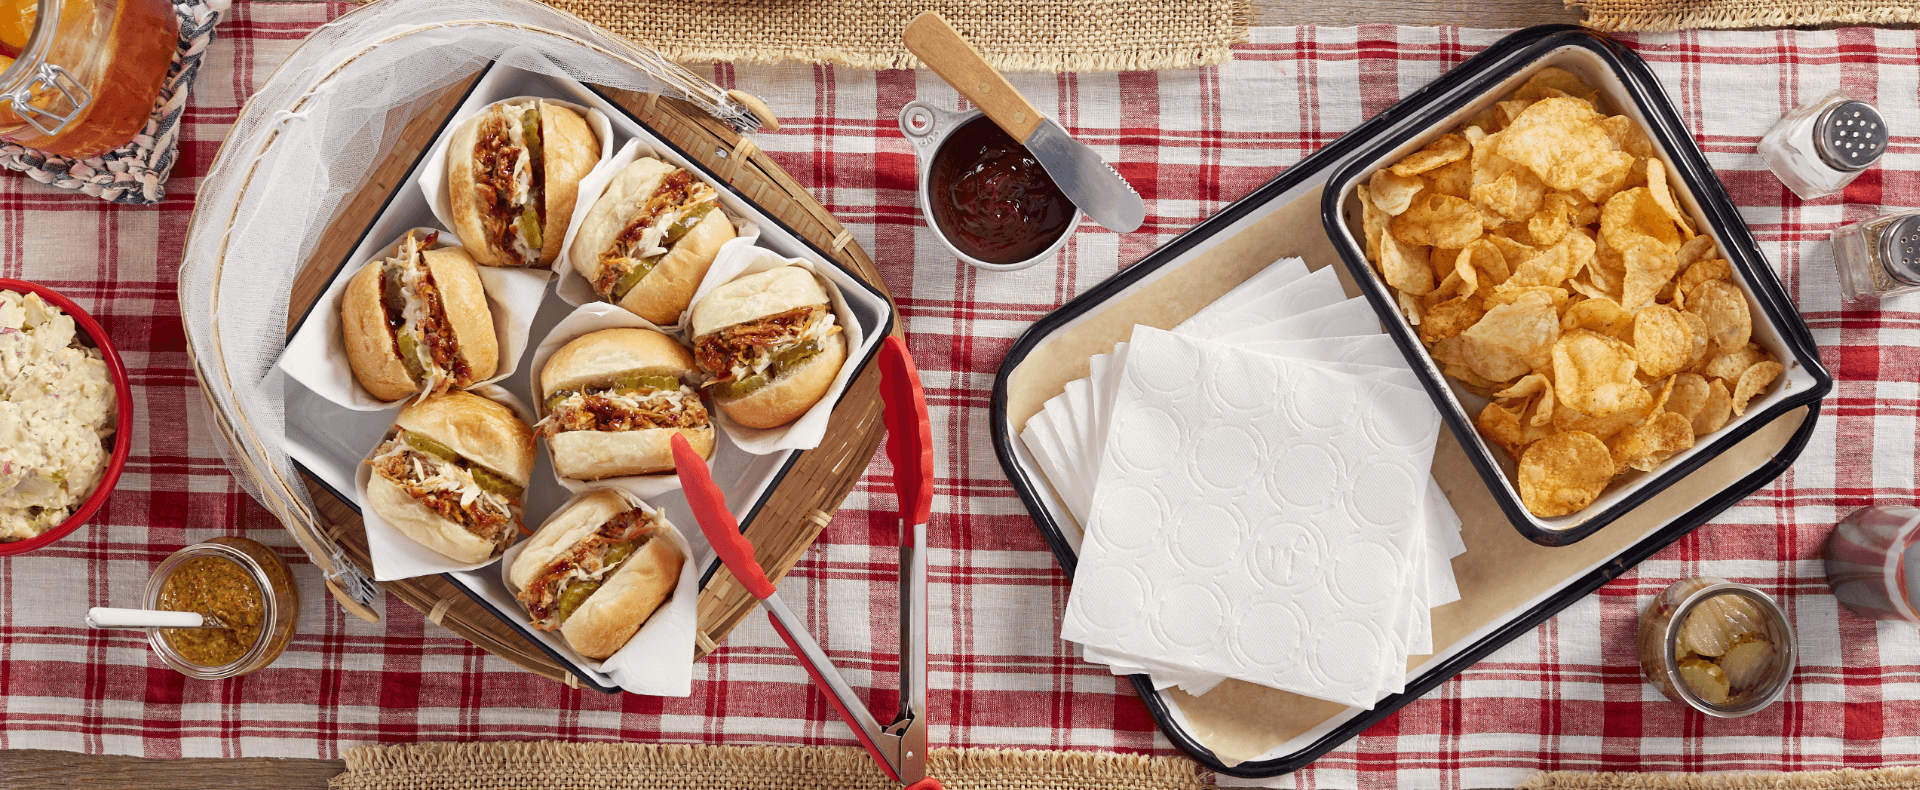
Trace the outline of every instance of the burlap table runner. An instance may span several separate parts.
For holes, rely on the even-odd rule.
[[[353,748],[345,754],[346,772],[330,781],[331,790],[712,790],[723,788],[816,788],[820,790],[897,790],[899,785],[887,779],[863,750],[853,747],[722,746],[541,742],[495,742],[487,743],[431,743]],[[1188,759],[1074,751],[1000,750],[937,748],[929,754],[928,772],[951,790],[1202,790],[1201,770]]]
[[[1248,0],[1005,0],[989,3],[910,0],[547,0],[550,4],[651,47],[680,62],[727,61],[744,64],[792,62],[841,65],[861,69],[913,68],[919,64],[904,48],[900,33],[912,18],[927,10],[939,11],[976,45],[994,67],[1009,71],[1074,71],[1160,70],[1226,62],[1231,44],[1245,39],[1252,12]]]
[[[1920,23],[1920,0],[1565,0],[1568,8],[1582,8],[1586,13],[1585,24],[1600,30],[1617,31],[1670,31],[1695,28],[1766,28],[1829,25],[1891,25]]]
[[[1538,774],[1519,785],[1523,790],[1920,790],[1920,768],[1893,767],[1870,770],[1851,769],[1804,772],[1765,772],[1708,774],[1552,772]]]

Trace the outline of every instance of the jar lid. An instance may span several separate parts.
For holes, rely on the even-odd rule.
[[[1920,214],[1910,214],[1892,221],[1880,229],[1879,248],[1884,268],[1891,276],[1907,285],[1920,285]]]
[[[1815,125],[1814,132],[1816,147],[1822,159],[1830,166],[1845,172],[1862,170],[1874,164],[1884,152],[1888,137],[1885,121],[1874,106],[1858,100],[1848,100],[1835,105],[1824,111]]]

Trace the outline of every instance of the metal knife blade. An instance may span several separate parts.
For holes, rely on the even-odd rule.
[[[1024,143],[1064,194],[1100,225],[1116,232],[1127,233],[1136,230],[1145,220],[1144,202],[1130,183],[1090,148],[1072,137],[1053,119],[1045,118]]]

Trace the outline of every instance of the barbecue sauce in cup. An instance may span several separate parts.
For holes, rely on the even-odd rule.
[[[1010,264],[1028,260],[1046,251],[1070,226],[1075,209],[1032,154],[984,115],[959,127],[939,146],[930,168],[928,195],[932,219],[954,247],[969,256],[992,264]]]

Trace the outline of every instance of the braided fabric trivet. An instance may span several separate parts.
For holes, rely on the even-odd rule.
[[[1831,25],[1894,25],[1920,23],[1920,0],[1712,0],[1565,0],[1566,7],[1585,10],[1584,24],[1599,30],[1663,32],[1690,29],[1768,28]]]
[[[815,790],[898,790],[860,747],[721,746],[611,743],[517,742],[469,742],[357,747],[345,753],[346,772],[330,781],[330,790],[503,790],[526,788],[549,790],[708,790],[716,788],[807,788]],[[1208,790],[1199,767],[1184,758],[1077,751],[935,748],[929,751],[926,772],[951,790]]]
[[[179,0],[173,4],[180,18],[180,41],[146,126],[132,141],[106,153],[86,159],[76,159],[8,142],[0,142],[0,166],[25,173],[36,181],[59,188],[79,191],[117,203],[156,204],[164,197],[166,180],[177,156],[181,120],[193,82],[208,46],[212,43],[219,15],[229,7],[231,0]]]

